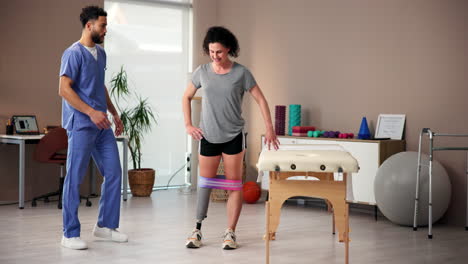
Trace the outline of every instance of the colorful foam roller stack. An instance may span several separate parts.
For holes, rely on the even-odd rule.
[[[288,135],[292,136],[292,127],[301,125],[301,105],[295,104],[291,104],[289,107],[289,118]]]
[[[308,136],[308,132],[311,131],[315,131],[315,127],[311,126],[294,126],[292,129],[292,136],[303,137],[304,137]]]
[[[276,135],[281,135],[281,136],[285,135],[285,131],[286,113],[286,106],[284,105],[276,105],[275,108],[275,131]]]

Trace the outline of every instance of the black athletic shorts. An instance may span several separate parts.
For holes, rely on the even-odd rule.
[[[230,155],[234,155],[239,153],[243,151],[246,147],[245,145],[244,134],[245,133],[241,132],[235,138],[228,142],[222,143],[212,143],[208,142],[205,138],[202,138],[200,142],[200,155],[205,156],[218,156],[224,153]]]

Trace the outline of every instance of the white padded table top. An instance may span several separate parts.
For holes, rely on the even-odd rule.
[[[263,149],[258,160],[257,167],[260,171],[275,171],[278,167],[280,171],[316,172],[336,172],[353,173],[358,172],[359,169],[357,161],[351,154],[338,145],[302,145],[297,144],[293,145],[280,145],[279,150],[273,150]]]

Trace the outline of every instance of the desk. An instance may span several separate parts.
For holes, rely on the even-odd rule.
[[[19,164],[19,209],[24,209],[24,200],[25,178],[25,144],[29,143],[33,144],[37,144],[44,135],[8,135],[0,134],[0,143],[9,144],[15,144],[19,146],[19,158],[18,156]],[[121,142],[123,147],[122,178],[123,190],[123,200],[126,201],[127,200],[128,178],[127,179],[128,171],[128,137],[120,136],[116,138],[117,142]]]
[[[44,135],[0,135],[0,143],[11,144],[15,144],[19,146],[19,204],[19,209],[24,209],[24,194],[25,172],[25,144],[30,143],[37,144]]]

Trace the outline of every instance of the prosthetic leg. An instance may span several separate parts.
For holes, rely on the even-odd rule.
[[[201,228],[202,221],[207,217],[207,213],[208,209],[210,196],[212,189],[235,190],[242,190],[242,180],[229,180],[217,178],[207,178],[199,176],[198,183],[197,211],[196,216],[197,222],[196,229],[200,230]]]
[[[207,217],[207,213],[209,204],[210,195],[213,188],[215,189],[232,190],[236,191],[242,189],[242,180],[229,180],[217,178],[211,178],[199,177],[198,181],[198,185],[197,208],[196,217],[197,221],[195,230],[193,230],[191,235],[187,238],[186,247],[189,248],[199,248],[202,244],[202,236],[201,231],[202,221]]]
[[[212,190],[211,188],[201,187],[199,185],[198,189],[197,198],[197,207],[196,218],[197,222],[196,225],[196,229],[201,230],[202,221],[207,217],[207,213],[209,204],[209,201]]]

